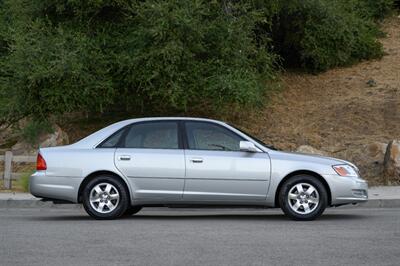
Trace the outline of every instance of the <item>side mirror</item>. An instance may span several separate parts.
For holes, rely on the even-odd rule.
[[[259,152],[259,150],[252,142],[248,141],[240,141],[240,151],[251,152]]]

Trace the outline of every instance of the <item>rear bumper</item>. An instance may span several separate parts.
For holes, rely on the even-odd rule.
[[[325,175],[324,178],[328,183],[331,190],[331,194],[332,198],[331,203],[332,206],[339,205],[357,203],[368,202],[368,182],[360,178],[343,177],[338,175]]]
[[[46,175],[45,171],[36,171],[30,178],[29,186],[31,194],[36,197],[40,198],[62,200],[69,201],[75,203],[78,201],[78,193],[82,178],[69,177],[49,176]]]

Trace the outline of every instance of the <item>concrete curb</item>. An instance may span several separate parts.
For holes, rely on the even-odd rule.
[[[20,200],[16,199],[8,199],[6,200],[0,200],[0,209],[9,208],[62,208],[75,209],[79,209],[83,207],[79,204],[55,204],[52,202],[47,201],[43,201],[36,199],[24,199]]]
[[[358,205],[359,207],[370,208],[399,208],[400,206],[400,199],[372,199],[365,203],[363,203]]]
[[[55,204],[52,202],[45,202],[38,199],[0,199],[0,209],[15,208],[50,208],[73,209],[81,209],[83,205],[79,204]],[[346,205],[339,208],[400,208],[400,199],[372,199],[367,202],[355,205]],[[204,210],[204,208],[199,208],[199,210]]]

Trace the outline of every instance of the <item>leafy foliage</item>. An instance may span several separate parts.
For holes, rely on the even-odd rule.
[[[80,110],[102,111],[112,106],[129,111],[140,108],[145,110],[154,109],[161,110],[168,109],[185,110],[208,103],[218,107],[223,103],[254,104],[259,103],[265,87],[263,81],[273,77],[274,56],[267,52],[268,38],[262,37],[255,41],[253,29],[260,17],[258,13],[242,3],[222,6],[219,1],[155,1],[100,0],[80,1],[49,0],[41,1],[11,0],[5,1],[11,18],[9,29],[11,51],[2,62],[3,74],[0,83],[2,94],[8,96],[12,105],[7,108],[9,116],[23,116],[46,117],[50,114],[58,114]]]
[[[358,10],[359,15],[363,17],[367,17],[380,20],[390,13],[394,6],[394,0],[353,0],[354,2],[353,4],[354,10]],[[352,4],[352,1],[349,1],[348,4]]]
[[[378,33],[374,20],[383,18],[389,11],[394,1],[386,0],[205,0],[36,0],[0,0],[0,123],[16,121],[23,117],[30,116],[37,120],[46,120],[50,116],[73,112],[100,112],[117,110],[130,114],[155,112],[169,113],[204,109],[217,112],[232,106],[261,105],[265,93],[272,89],[267,82],[275,77],[278,62],[282,61],[288,65],[300,66],[312,71],[319,71],[365,59],[379,57],[383,51],[377,39]]]
[[[33,173],[33,171],[29,172],[25,172],[23,173],[22,174],[18,180],[18,185],[22,191],[23,192],[29,192],[29,183],[30,177]]]
[[[273,30],[273,37],[278,53],[282,55],[288,65],[299,65],[313,71],[322,71],[337,66],[348,64],[358,60],[378,57],[382,55],[382,48],[377,39],[379,32],[373,22],[367,18],[363,18],[354,10],[355,4],[349,2],[345,3],[340,1],[310,0],[299,1],[297,0],[288,0],[283,3]]]

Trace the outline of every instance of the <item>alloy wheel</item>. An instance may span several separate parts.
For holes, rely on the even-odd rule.
[[[308,183],[298,183],[292,187],[289,191],[287,198],[290,208],[295,212],[303,215],[311,213],[318,207],[320,199],[319,194],[316,188],[312,185]]]
[[[118,206],[120,199],[120,195],[118,191],[115,186],[109,183],[101,183],[94,186],[90,192],[90,196],[89,201],[92,208],[96,211],[103,214],[112,212]]]

